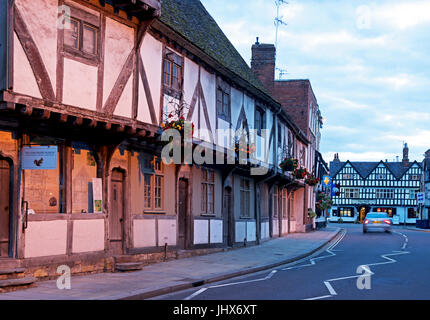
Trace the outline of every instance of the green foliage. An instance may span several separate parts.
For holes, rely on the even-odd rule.
[[[311,209],[313,208],[308,208],[308,215],[310,219],[311,217],[311,219],[316,217],[317,216],[316,213]]]
[[[317,196],[317,200],[316,207],[319,209],[325,211],[323,210],[329,209],[331,208],[333,203],[331,198],[328,196],[323,192],[319,192]]]

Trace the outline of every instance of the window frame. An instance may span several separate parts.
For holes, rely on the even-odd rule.
[[[79,9],[70,6],[71,14],[71,20],[78,22],[78,42],[77,47],[71,46],[68,44],[66,44],[66,34],[63,28],[63,41],[62,48],[63,54],[69,58],[92,65],[98,65],[100,61],[100,56],[101,52],[100,44],[102,40],[101,37],[101,30],[100,17]],[[91,53],[84,50],[84,30],[85,26],[90,28],[95,31],[95,40],[94,47],[95,53]]]
[[[202,175],[201,186],[201,215],[210,216],[215,216],[215,171],[207,168],[202,168],[201,171]],[[211,209],[209,203],[209,190],[212,189],[212,196]],[[210,174],[212,177],[212,179],[209,178]]]
[[[175,98],[180,99],[182,94],[183,86],[183,57],[176,53],[172,50],[166,48],[163,55],[162,70],[162,84],[164,93]],[[175,73],[174,71],[176,67],[179,71]],[[166,74],[169,80],[166,83]],[[166,65],[169,65],[168,70],[166,70]],[[178,79],[175,82],[174,79]],[[175,74],[177,75],[175,78]]]
[[[216,107],[217,117],[229,123],[231,123],[231,88],[229,84],[228,84],[224,81],[218,78],[217,80],[216,95]],[[225,110],[225,106],[227,106],[227,111]]]
[[[257,105],[255,106],[254,121],[254,128],[256,131],[257,135],[262,136],[262,130],[266,129],[266,112],[262,106]],[[261,125],[257,126],[257,114],[259,114],[259,120],[260,118],[259,124]]]
[[[165,202],[164,192],[165,188],[164,185],[164,181],[165,175],[163,162],[157,156],[152,157],[150,162],[151,168],[147,168],[143,173],[144,192],[143,197],[143,209],[144,213],[164,213],[165,207],[164,200]],[[160,204],[158,207],[156,204],[156,191],[158,187],[160,190],[160,195],[159,199]],[[160,180],[160,186],[156,185],[156,180],[158,177]],[[147,203],[148,196],[147,191],[149,191],[149,202],[150,206],[147,206],[148,202]],[[147,182],[147,177],[149,177],[149,189]],[[157,168],[156,163],[159,162],[159,168]]]
[[[250,219],[251,217],[250,203],[251,197],[251,182],[248,178],[240,177],[239,189],[240,197],[240,218]],[[242,197],[246,195],[246,200]]]

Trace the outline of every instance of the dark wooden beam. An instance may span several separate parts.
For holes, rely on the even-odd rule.
[[[14,9],[15,27],[15,31],[20,42],[27,57],[31,67],[41,94],[43,99],[47,100],[54,101],[56,97],[47,70],[37,46],[30,33],[16,5],[15,5]]]

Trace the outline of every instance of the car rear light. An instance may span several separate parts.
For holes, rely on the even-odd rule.
[[[370,221],[366,219],[364,222],[366,224],[370,223],[368,222]]]
[[[385,220],[383,221],[387,224],[391,224],[391,221],[389,220]]]

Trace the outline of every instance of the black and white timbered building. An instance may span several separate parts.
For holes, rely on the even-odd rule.
[[[332,182],[340,187],[339,193],[332,196],[333,204],[329,217],[329,221],[336,222],[341,218],[343,222],[362,222],[366,214],[370,211],[387,212],[389,216],[393,218],[393,224],[406,223],[415,223],[418,215],[416,195],[420,190],[420,182],[422,175],[422,165],[416,161],[410,162],[408,158],[408,148],[406,143],[403,149],[403,158],[401,162],[391,162],[387,161],[373,162],[350,162],[352,161],[341,162],[336,153],[334,159],[330,164],[330,174],[332,178]]]

